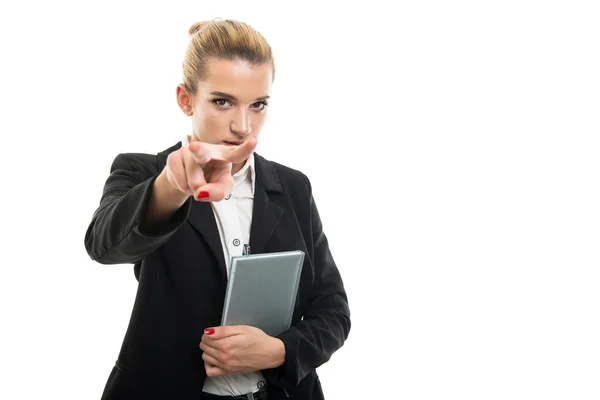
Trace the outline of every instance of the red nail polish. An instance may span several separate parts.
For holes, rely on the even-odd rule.
[[[209,197],[209,193],[206,191],[200,191],[197,196],[198,199],[208,198]]]
[[[215,333],[213,332],[215,332],[213,328],[207,328],[206,330],[205,328],[205,332],[207,335],[211,335]]]

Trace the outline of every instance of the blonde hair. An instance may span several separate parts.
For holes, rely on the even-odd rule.
[[[273,79],[275,74],[275,67],[271,47],[263,36],[246,23],[233,20],[214,20],[198,22],[192,25],[188,32],[190,40],[183,63],[183,82],[185,86],[192,95],[196,93],[198,81],[206,79],[207,75],[207,65],[210,58],[230,60],[244,60],[253,65],[259,65],[265,63],[271,63],[273,70]]]

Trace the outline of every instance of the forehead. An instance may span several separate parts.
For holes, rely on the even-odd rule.
[[[272,79],[272,66],[268,63],[257,65],[252,65],[246,61],[237,60],[210,59],[207,64],[207,78],[198,83],[198,88],[203,91],[206,95],[213,91],[223,92],[231,95],[243,101],[244,100],[252,101],[257,98],[268,95],[270,91]]]

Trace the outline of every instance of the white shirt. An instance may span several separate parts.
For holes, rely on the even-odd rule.
[[[249,244],[250,230],[254,198],[255,180],[254,154],[252,154],[239,172],[233,175],[234,183],[232,193],[220,202],[211,202],[217,224],[225,258],[228,277],[230,272],[231,256],[242,255],[244,244]],[[219,395],[240,395],[257,391],[266,381],[260,371],[250,373],[229,375],[217,377],[207,377],[203,388],[203,392]]]

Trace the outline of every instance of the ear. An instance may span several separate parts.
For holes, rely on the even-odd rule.
[[[180,83],[177,87],[176,92],[177,102],[180,108],[187,117],[193,115],[193,99],[188,93],[184,85]]]

